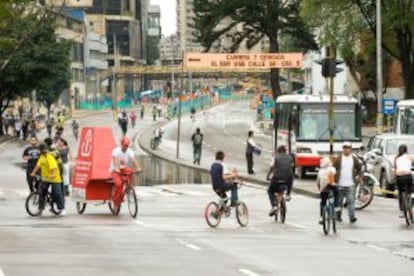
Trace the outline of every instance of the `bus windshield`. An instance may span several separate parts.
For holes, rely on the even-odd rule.
[[[299,107],[299,115],[297,140],[329,141],[329,108],[328,104],[301,104]],[[356,104],[336,104],[334,108],[335,125],[334,134],[334,141],[351,141],[360,140],[361,136],[359,128],[360,124],[359,122],[360,118],[356,118],[357,111]]]

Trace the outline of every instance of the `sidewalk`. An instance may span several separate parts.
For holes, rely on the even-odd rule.
[[[150,147],[150,140],[152,136],[153,130],[161,126],[164,126],[168,124],[176,124],[178,119],[174,119],[166,122],[159,122],[142,131],[138,138],[138,143],[141,148],[148,153],[166,161],[178,164],[191,169],[198,170],[205,173],[209,173],[210,165],[211,164],[202,162],[200,166],[192,164],[192,160],[181,158],[177,159],[175,148],[172,148],[167,151],[153,150]],[[293,191],[297,193],[312,197],[319,197],[319,193],[316,188],[315,179],[311,178],[308,180],[295,180],[293,187]],[[241,174],[241,177],[245,182],[268,186],[269,182],[265,180],[266,178],[266,172],[262,171],[254,175]],[[208,152],[208,149],[204,149],[203,155],[205,159],[211,159],[207,156],[213,157],[215,153]],[[232,166],[233,164],[228,163],[227,165]]]

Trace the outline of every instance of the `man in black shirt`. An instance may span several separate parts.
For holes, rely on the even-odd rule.
[[[294,160],[292,156],[286,152],[286,148],[283,146],[279,146],[277,150],[277,154],[274,159],[274,161],[268,172],[267,176],[267,180],[271,180],[268,190],[268,194],[270,202],[272,208],[269,214],[270,217],[275,214],[277,210],[277,203],[275,200],[275,193],[279,194],[283,192],[283,189],[286,189],[293,177]],[[269,177],[272,175],[272,178]]]
[[[30,174],[34,169],[36,166],[37,161],[40,155],[40,151],[37,145],[38,141],[36,137],[34,136],[29,139],[29,142],[30,146],[29,146],[24,150],[23,155],[23,159],[27,161],[26,176],[26,178],[29,188],[31,192],[34,192],[35,188],[39,188],[33,186],[34,182],[34,177],[30,176]]]

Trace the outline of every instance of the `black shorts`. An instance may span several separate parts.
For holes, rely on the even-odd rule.
[[[269,190],[273,191],[275,193],[280,193],[286,190],[288,185],[288,181],[283,181],[277,180],[279,181],[272,180],[270,186],[269,185]]]

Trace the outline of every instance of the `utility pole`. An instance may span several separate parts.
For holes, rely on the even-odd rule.
[[[334,100],[334,76],[333,72],[335,72],[336,67],[332,67],[334,71],[330,73],[329,80],[329,96],[330,94],[329,103],[329,134],[330,152],[331,157],[333,154],[334,136],[335,124],[334,103],[333,98]],[[331,60],[332,60],[333,64],[335,64],[336,60],[336,47],[335,45],[331,45],[331,47],[327,47],[327,58]]]
[[[382,92],[383,88],[382,69],[382,48],[381,44],[382,38],[382,33],[381,4],[381,0],[376,0],[376,16],[377,20],[376,29],[376,40],[377,72],[377,120],[376,124],[378,133],[382,133],[383,129],[383,96]]]
[[[172,81],[171,84],[171,97],[174,98],[174,66],[175,50],[176,52],[174,40],[173,36],[171,36],[171,50],[172,48],[171,57],[171,77]]]

